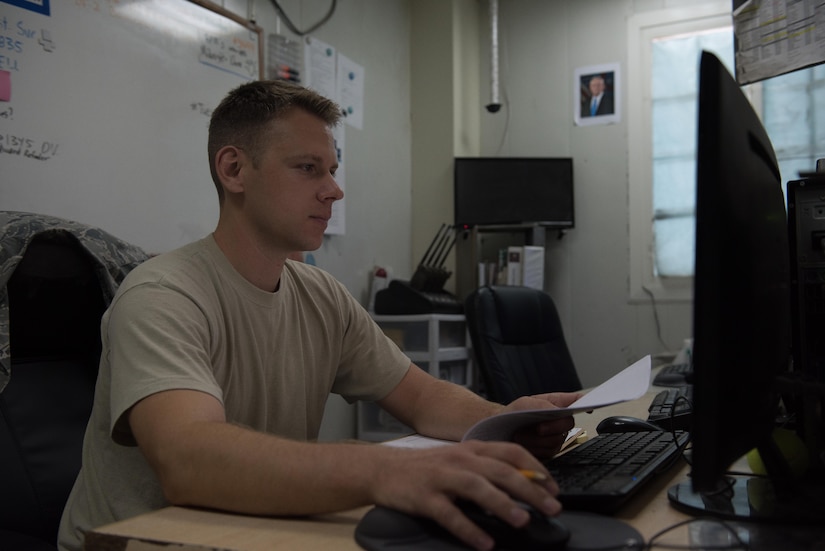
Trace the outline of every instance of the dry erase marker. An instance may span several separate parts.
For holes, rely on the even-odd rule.
[[[520,469],[519,472],[524,476],[530,480],[538,482],[546,481],[548,477],[545,474],[538,471],[525,469]]]

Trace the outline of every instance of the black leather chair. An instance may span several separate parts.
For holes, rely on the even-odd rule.
[[[20,551],[55,550],[58,524],[67,498],[80,467],[83,435],[91,411],[100,353],[100,321],[105,302],[91,256],[69,235],[42,235],[33,239],[7,284],[9,296],[9,338],[11,358],[11,378],[0,396],[0,549]]]
[[[465,315],[476,362],[489,399],[506,404],[521,396],[550,392],[580,390],[582,386],[566,343],[557,310],[550,295],[540,290],[518,286],[483,286],[472,292],[465,300]]]

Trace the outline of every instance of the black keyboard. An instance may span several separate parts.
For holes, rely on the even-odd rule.
[[[668,430],[689,430],[690,426],[693,396],[693,385],[685,385],[678,387],[673,387],[660,391],[654,398],[649,407],[648,421],[652,422]]]
[[[688,434],[680,430],[675,433],[664,431],[606,433],[600,434],[566,453],[546,461],[546,466],[560,486],[559,500],[566,509],[606,514],[613,513],[644,485],[659,473],[673,465],[681,456],[682,448],[687,442]]]
[[[693,367],[691,363],[675,363],[664,365],[654,377],[652,384],[656,386],[663,386],[670,387],[683,386],[689,383],[689,379],[692,377]]]

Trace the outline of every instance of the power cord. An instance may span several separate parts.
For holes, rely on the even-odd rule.
[[[735,527],[721,519],[699,517],[689,519],[670,525],[655,533],[646,543],[633,539],[618,545],[614,545],[596,548],[587,547],[585,551],[650,551],[654,549],[662,549],[708,551],[729,551],[738,550],[747,551],[751,549],[749,544],[741,538]],[[717,524],[732,535],[731,542],[724,544],[710,544],[706,543],[694,544],[677,544],[657,541],[678,528],[699,523],[710,523]],[[584,550],[568,544],[566,551],[584,551]]]
[[[741,538],[735,528],[723,520],[712,518],[700,518],[688,519],[669,526],[654,534],[649,540],[645,549],[650,550],[655,548],[685,550],[692,550],[715,551],[740,549],[745,551],[750,550],[750,545]],[[708,522],[715,523],[721,526],[733,536],[733,540],[729,544],[715,545],[711,544],[691,545],[673,544],[655,541],[668,533],[678,528],[700,522]]]
[[[642,290],[650,297],[653,310],[654,321],[655,321],[657,337],[664,350],[667,351],[668,347],[664,341],[662,337],[661,330],[661,326],[658,314],[658,310],[655,295],[646,286],[642,286]]]
[[[301,31],[293,24],[284,10],[280,5],[277,0],[271,0],[272,5],[281,16],[286,26],[295,34],[299,36],[304,36],[316,30],[326,23],[332,16],[336,10],[337,0],[332,0],[331,5],[326,15],[316,23],[305,30]]]

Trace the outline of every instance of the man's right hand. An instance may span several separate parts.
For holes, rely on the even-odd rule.
[[[560,512],[561,506],[556,498],[558,486],[541,463],[523,447],[513,443],[469,441],[452,445],[422,450],[394,449],[375,474],[373,486],[375,503],[416,515],[432,518],[462,541],[476,549],[493,549],[493,539],[463,514],[455,503],[457,499],[472,501],[515,527],[522,527],[529,522],[529,513],[517,504],[517,499],[552,517]],[[522,470],[534,471],[546,477],[542,482],[528,479]]]

